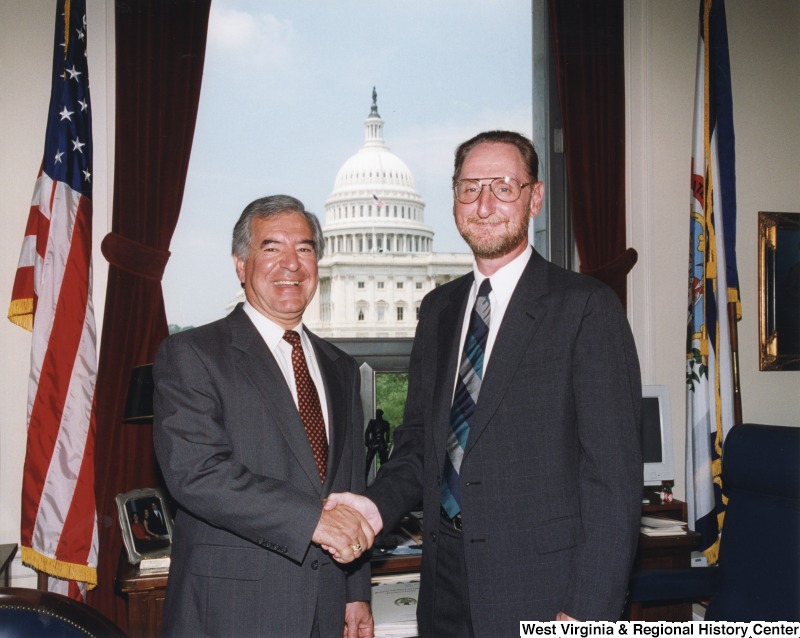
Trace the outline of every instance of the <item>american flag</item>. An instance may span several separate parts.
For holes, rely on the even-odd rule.
[[[11,321],[32,331],[28,402],[28,435],[23,480],[21,524],[21,561],[41,572],[51,575],[48,589],[80,599],[97,584],[97,522],[94,491],[94,393],[97,367],[96,334],[91,292],[92,205],[91,200],[92,160],[91,112],[86,51],[86,0],[57,0],[51,95],[42,168],[36,181],[8,315]]]
[[[386,206],[385,202],[381,199],[375,194],[373,194],[373,200],[375,201],[379,208],[379,210],[384,208]]]

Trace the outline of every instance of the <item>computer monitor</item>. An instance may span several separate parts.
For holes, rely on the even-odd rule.
[[[674,481],[673,447],[670,404],[668,387],[663,385],[645,385],[643,391],[641,435],[642,439],[643,467],[644,486],[660,485],[665,481]]]

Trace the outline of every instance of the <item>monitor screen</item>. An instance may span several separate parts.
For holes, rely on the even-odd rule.
[[[664,481],[673,481],[674,477],[671,417],[668,387],[661,385],[643,386],[642,417],[641,430],[643,461],[643,471],[644,485],[659,485]]]

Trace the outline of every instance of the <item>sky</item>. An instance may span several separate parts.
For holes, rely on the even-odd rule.
[[[505,128],[532,135],[531,0],[338,0],[334,3],[308,0],[213,0],[198,117],[181,213],[163,283],[168,322],[183,326],[198,325],[220,318],[239,287],[230,253],[230,231],[245,205],[259,197],[280,192],[295,196],[325,224],[325,201],[331,193],[337,171],[364,144],[364,121],[370,111],[374,85],[387,146],[407,164],[425,204],[425,222],[435,229],[435,252],[468,252],[453,226],[450,184],[455,146],[484,129]]]

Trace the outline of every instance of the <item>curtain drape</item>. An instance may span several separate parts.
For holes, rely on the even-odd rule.
[[[625,108],[623,0],[549,0],[550,27],[554,52],[560,108],[563,122],[569,196],[575,240],[579,256],[581,272],[594,276],[612,287],[626,306],[627,276],[639,257],[633,248],[627,248],[625,198]]]
[[[127,620],[125,600],[114,593],[114,580],[122,546],[115,496],[131,489],[160,486],[153,446],[151,425],[122,425],[121,419],[132,367],[153,361],[157,347],[168,332],[160,280],[169,257],[168,249],[179,215],[193,137],[202,78],[210,0],[116,0],[116,135],[112,232],[102,241],[102,252],[110,264],[96,390],[97,435],[96,440],[96,487],[100,548],[97,589],[89,593],[88,602],[125,629]]]

